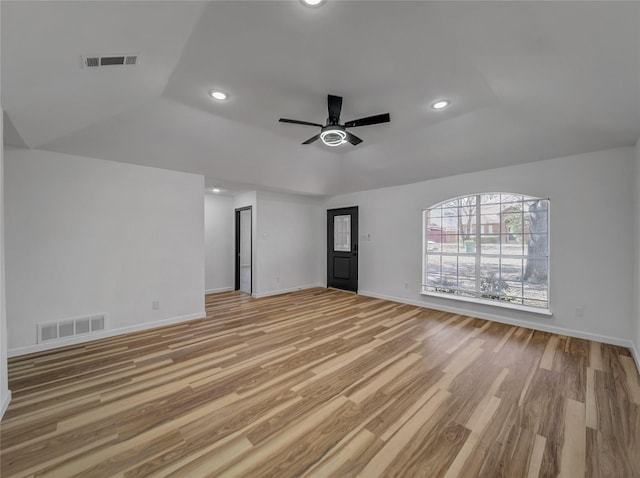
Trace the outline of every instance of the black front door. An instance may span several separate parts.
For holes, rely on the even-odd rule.
[[[352,207],[327,210],[327,287],[331,287],[356,292],[358,288],[358,206]]]

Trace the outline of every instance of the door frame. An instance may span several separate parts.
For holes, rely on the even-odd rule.
[[[344,207],[327,209],[327,240],[326,245],[327,275],[326,280],[328,288],[333,288],[353,292],[357,294],[359,283],[359,253],[358,249],[359,241],[359,206],[350,206]],[[333,285],[329,285],[332,274],[332,259],[334,240],[334,229],[332,215],[339,215],[348,214],[352,216],[351,235],[351,251],[348,251],[356,261],[355,270],[352,271],[354,286],[353,288],[344,288]]]
[[[241,212],[244,211],[249,210],[251,219],[249,232],[251,268],[250,294],[253,293],[253,241],[252,233],[253,225],[253,217],[252,206],[248,206],[235,209],[235,283],[234,287],[236,291],[240,290],[240,261],[241,233],[240,220]]]

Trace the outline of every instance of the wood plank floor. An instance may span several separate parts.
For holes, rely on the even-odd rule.
[[[190,476],[251,477],[397,476],[402,477],[640,477],[640,378],[627,349],[324,289],[310,290],[256,300],[233,292],[206,296],[207,318],[9,360],[9,376],[13,399],[1,426],[1,476],[94,477]]]

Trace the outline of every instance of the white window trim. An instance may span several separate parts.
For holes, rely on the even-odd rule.
[[[533,307],[520,304],[515,304],[508,302],[489,299],[483,299],[465,296],[457,296],[452,294],[427,291],[423,291],[419,293],[424,296],[436,297],[458,301],[467,302],[497,307],[522,311],[547,316],[552,316],[553,314],[550,309],[548,309]]]
[[[548,239],[547,250],[547,308],[527,306],[523,304],[515,304],[510,302],[491,299],[485,299],[477,297],[464,296],[425,290],[426,284],[422,284],[420,293],[421,295],[448,299],[453,301],[466,302],[492,306],[504,309],[518,310],[545,316],[552,316],[551,307],[551,293],[550,289],[551,277],[551,246],[550,242],[551,232],[551,213],[550,208],[547,212],[547,235]],[[506,192],[498,192],[490,193],[487,192],[483,193],[479,193],[464,195],[448,199],[422,210],[422,241],[423,245],[422,254],[423,259],[422,266],[422,281],[425,282],[425,260],[428,256],[428,231],[425,235],[425,217],[430,210],[449,201],[472,196],[480,196],[488,194],[510,194]],[[476,224],[479,224],[480,207],[476,207]],[[481,273],[476,267],[476,277]],[[528,196],[521,193],[512,193],[516,195]],[[538,197],[530,197],[533,199],[545,199]],[[480,252],[476,249],[476,256]],[[549,202],[550,198],[545,198]]]

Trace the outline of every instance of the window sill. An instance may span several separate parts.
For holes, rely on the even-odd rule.
[[[546,316],[551,316],[553,315],[551,311],[547,309],[543,309],[522,305],[514,304],[503,301],[498,301],[474,298],[474,297],[457,296],[452,294],[433,292],[424,292],[424,291],[419,294],[426,296],[442,298],[457,301],[467,302],[507,309],[516,310]]]

